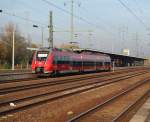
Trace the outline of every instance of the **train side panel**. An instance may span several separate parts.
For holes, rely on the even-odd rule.
[[[71,52],[59,51],[53,51],[50,53],[48,53],[47,57],[43,57],[45,56],[45,52],[43,50],[43,52],[41,51],[39,56],[44,56],[42,57],[37,57],[38,55],[38,53],[35,53],[32,62],[32,70],[36,72],[38,72],[50,74],[56,72],[54,73],[61,72],[66,72],[78,71],[76,72],[84,71],[88,71],[105,70],[111,70],[111,60],[109,56],[107,55],[83,54],[79,54]],[[42,59],[44,60],[41,60]]]

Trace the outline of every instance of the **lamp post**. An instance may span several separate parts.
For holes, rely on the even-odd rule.
[[[14,61],[15,53],[15,27],[13,30],[13,35],[12,39],[13,37],[12,42],[13,40],[12,47],[12,70],[16,69],[14,68],[15,60]]]
[[[14,68],[15,60],[14,62],[15,50],[15,26],[12,33],[12,70],[16,69]],[[4,10],[0,9],[0,13],[4,12],[2,11]]]

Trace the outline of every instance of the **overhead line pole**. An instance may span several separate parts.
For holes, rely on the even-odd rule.
[[[41,27],[41,34],[42,32],[41,36],[42,42],[41,46],[44,47],[44,38],[43,27]]]
[[[70,28],[71,33],[70,37],[71,35],[70,39],[72,39],[69,41],[73,42],[74,38],[73,35],[74,37],[74,22],[73,18],[74,14],[73,15],[74,9],[74,2],[75,1],[71,0],[71,20],[70,25],[71,23]]]
[[[139,50],[138,37],[138,33],[136,31],[135,39],[136,43],[136,48],[137,54],[136,54],[138,58],[139,54]]]
[[[50,11],[49,20],[49,46],[52,50],[53,48],[53,20],[52,22],[53,18],[52,11]]]

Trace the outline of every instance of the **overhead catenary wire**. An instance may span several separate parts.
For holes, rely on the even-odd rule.
[[[7,15],[15,17],[23,20],[28,21],[32,23],[37,23],[41,25],[45,25],[44,24],[38,21],[34,20],[21,16],[17,15],[18,14],[11,13],[4,11],[2,13]]]
[[[93,27],[94,27],[102,31],[104,31],[108,33],[110,33],[110,35],[112,35],[113,39],[116,35],[108,29],[106,29],[106,28],[101,26],[101,25],[93,23],[89,21],[85,18],[75,15],[74,16],[75,18],[80,20],[92,26]],[[38,21],[34,20],[21,16],[17,15],[13,13],[6,12],[4,11],[3,13],[8,15],[11,16],[21,19],[25,21],[27,21],[31,23],[33,23],[36,24],[34,23],[41,25],[41,26],[45,25],[45,24]],[[47,0],[41,0],[43,1],[47,1],[48,3],[46,4],[50,3],[48,4],[51,5],[56,8],[59,9],[64,12],[70,15],[70,12],[65,9],[62,8],[51,2]],[[55,32],[58,32],[56,31],[55,30],[54,28],[54,31]],[[47,26],[48,25],[44,26],[47,27]]]
[[[140,4],[139,5],[139,1],[135,0],[133,1],[136,5],[136,7],[139,12],[139,13],[143,18],[144,19],[147,21],[149,21],[149,18],[148,20],[147,16],[144,15],[144,12]]]
[[[14,17],[22,20],[30,22],[32,25],[32,26],[37,24],[39,26],[44,28],[48,28],[49,26],[48,25],[36,20],[31,19],[21,16],[17,15],[17,14],[4,11],[2,13],[6,15]],[[57,27],[55,26],[54,26],[55,28]]]
[[[115,40],[116,36],[113,31],[112,33],[110,30],[108,30],[105,28],[101,26],[94,23],[90,22],[86,19],[82,17],[78,16],[74,14],[73,13],[73,17],[75,17],[75,18],[80,20],[88,24],[88,25],[92,25],[91,26],[103,31],[105,31],[111,35],[112,35],[113,40],[114,40]],[[54,7],[67,14],[71,15],[72,13],[68,11],[67,10],[62,8],[50,1],[46,0],[41,0],[44,2],[49,5]],[[113,41],[112,42],[112,49],[111,49],[113,53],[113,46],[114,48],[113,43]]]
[[[32,19],[26,18],[27,17],[19,16],[20,15],[14,14],[14,13],[6,12],[6,11],[2,11],[3,14],[10,16],[23,20],[23,21],[27,21],[30,22],[32,24],[32,26],[36,25],[37,27],[48,28],[49,26],[45,24],[35,20],[32,20]],[[60,30],[60,29],[58,29],[58,27],[56,27],[54,24],[53,26],[55,28],[53,32],[69,32],[69,30]],[[57,29],[56,29],[57,28]]]
[[[107,31],[111,31],[108,29],[112,29],[113,28],[114,30],[115,26],[110,25],[110,23],[103,22],[105,21],[101,18],[99,17],[97,17],[99,18],[95,17],[95,20],[101,21],[100,22],[101,23],[104,25],[100,27]],[[87,14],[89,9],[86,9],[85,7],[80,6],[79,8],[86,12]],[[114,32],[109,32],[112,33]],[[104,26],[106,27],[103,27]],[[99,23],[99,22],[98,22],[98,23]]]
[[[44,2],[60,10],[65,13],[69,14],[70,16],[71,12],[67,11],[67,10],[62,8],[51,2],[47,0],[41,0]],[[83,21],[90,25],[94,25],[85,19],[74,14],[73,16],[78,19]]]
[[[78,16],[74,14],[73,16],[77,19],[82,21],[88,24],[89,25],[90,25],[98,29],[107,31],[109,33],[114,36],[114,33],[99,25],[93,24],[95,23],[90,22],[86,19],[82,17]],[[65,13],[70,15],[72,13],[68,11],[67,10],[62,8],[50,1],[46,0],[40,0],[42,1],[49,5],[54,7]]]
[[[122,0],[118,0],[121,5],[125,8],[126,8],[127,11],[131,14],[132,14],[132,15],[138,22],[139,20],[139,24],[140,23],[146,28],[148,27],[146,25],[141,18],[136,15],[137,14],[133,12],[131,8],[126,5]]]
[[[34,8],[33,6],[30,6],[30,5],[26,4],[26,2],[22,0],[20,1],[20,0],[17,0],[20,5],[23,5],[25,7],[31,10],[34,11],[36,10],[36,13],[38,13],[38,15],[40,15],[41,18],[45,18],[45,16],[43,16],[44,14],[43,14],[43,11],[40,11],[39,9]],[[53,25],[56,28],[60,30],[62,29],[58,28],[57,26]],[[47,22],[43,22],[43,23],[47,23]],[[41,16],[41,15],[43,15]],[[61,18],[61,19],[63,19]],[[55,32],[57,32],[55,31]],[[31,12],[31,11],[30,11]],[[40,14],[39,13],[40,13]],[[37,23],[38,24],[38,23]],[[62,32],[63,32],[63,31]]]
[[[29,23],[35,24],[35,23],[41,26],[42,28],[43,26],[44,25],[44,27],[48,27],[48,25],[45,25],[46,24],[40,22],[36,20],[34,20],[21,16],[20,16],[16,14],[3,11],[2,13],[7,15],[15,17],[23,20],[26,21],[31,22]],[[103,30],[111,34],[112,35],[114,35],[114,33],[103,27],[99,25],[97,25],[88,21],[88,20],[82,17],[75,15],[74,16],[75,18],[80,20],[92,26],[93,26],[98,29]],[[65,9],[62,8],[47,0],[41,0],[50,5],[51,5],[56,8],[68,14],[72,14],[70,12]],[[55,26],[54,26],[55,28],[57,27]],[[58,31],[53,31],[56,32]]]

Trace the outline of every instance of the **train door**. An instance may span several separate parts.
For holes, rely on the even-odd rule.
[[[54,54],[53,61],[53,71],[54,75],[56,75],[58,71],[58,55],[56,54]]]
[[[72,72],[73,68],[73,60],[71,56],[69,56],[70,58],[69,59],[69,63],[70,69]]]

